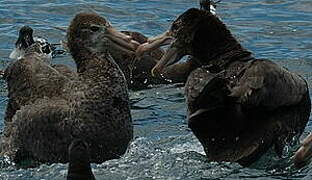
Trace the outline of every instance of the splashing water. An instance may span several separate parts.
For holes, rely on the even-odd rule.
[[[292,167],[291,156],[297,147],[287,147],[282,159],[277,158],[273,153],[269,152],[249,168],[244,168],[235,163],[221,163],[209,162],[204,155],[203,148],[187,126],[186,120],[186,111],[183,87],[175,85],[158,85],[146,90],[131,92],[132,106],[132,115],[134,122],[135,137],[126,154],[119,159],[112,160],[99,164],[92,164],[93,171],[97,179],[141,179],[234,179],[312,179],[312,164],[299,171]],[[44,1],[26,0],[22,1],[0,0],[0,65],[1,69],[9,64],[8,56],[12,49],[17,38],[19,28],[27,24],[35,29],[34,35],[48,38],[51,43],[57,43],[65,38],[65,33],[52,27],[66,27],[74,14],[83,11],[91,11],[96,12],[108,18],[119,30],[127,30],[138,31],[148,36],[154,36],[165,31],[176,17],[188,8],[199,7],[198,1],[174,0],[170,1],[164,0],[152,1],[135,0],[131,1],[121,0],[93,1],[89,0],[77,1],[70,0]],[[312,80],[311,60],[312,54],[312,1],[308,0],[286,1],[260,0],[249,0],[243,1],[234,0],[220,2],[217,7],[218,14],[244,46],[254,52],[256,57],[269,58],[306,78],[310,88]],[[67,171],[67,164],[60,164],[42,165],[38,168],[22,169],[17,169],[4,158],[0,158],[0,179],[19,180],[30,179],[34,180],[45,179],[66,179]],[[0,133],[4,126],[3,120],[7,101],[7,93],[5,81],[0,80]],[[75,67],[69,56],[62,56],[55,59],[54,63],[60,63]],[[311,123],[309,122],[305,134],[311,130]]]

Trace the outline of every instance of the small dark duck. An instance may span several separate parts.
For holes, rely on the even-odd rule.
[[[166,44],[171,44],[162,58],[152,70],[153,75],[159,76],[170,65],[174,64],[187,54],[193,56],[197,62],[197,68],[191,72],[185,85],[188,113],[188,125],[203,146],[209,161],[224,161],[237,162],[244,166],[248,166],[257,160],[273,146],[278,156],[282,155],[283,149],[293,138],[299,136],[303,131],[309,119],[311,105],[307,83],[301,76],[291,72],[269,60],[263,59],[257,59],[236,40],[226,26],[219,18],[209,11],[192,8],[186,11],[175,20],[168,31],[149,42],[138,47],[137,51],[147,51]]]
[[[42,47],[42,52],[48,56],[51,59],[57,55],[63,52],[62,50],[57,49],[56,44],[52,44],[48,42],[45,38],[39,37],[33,37],[33,30],[31,27],[27,26],[23,26],[20,30],[19,32],[19,36],[15,44],[15,47],[11,53],[10,52],[9,58],[15,60],[22,58],[25,53],[26,49],[33,44],[36,43],[40,44]]]
[[[90,151],[88,145],[84,140],[80,139],[75,139],[70,145],[68,149],[69,157],[69,162],[68,169],[67,180],[95,180],[95,177],[92,171],[90,163]]]
[[[43,163],[54,163],[59,162],[64,163],[69,161],[68,148],[73,139],[82,139],[87,142],[90,150],[90,163],[100,163],[109,159],[118,158],[124,154],[133,135],[133,127],[130,113],[128,92],[126,80],[121,70],[109,53],[108,46],[114,44],[122,48],[132,50],[136,45],[126,40],[127,36],[119,32],[110,31],[111,26],[105,19],[96,14],[79,13],[72,21],[68,29],[68,43],[69,49],[77,66],[77,77],[71,79],[42,59],[41,49],[36,42],[28,48],[24,56],[9,66],[4,73],[8,85],[9,99],[5,117],[5,127],[1,154],[7,156],[16,163],[31,159]]]
[[[57,57],[57,55],[61,55],[65,53],[67,51],[57,48],[56,46],[61,44],[51,44],[45,39],[41,37],[33,37],[33,30],[31,27],[27,26],[23,26],[20,30],[19,32],[19,36],[15,44],[15,48],[14,49],[11,53],[10,55],[10,59],[15,60],[21,59],[25,55],[26,51],[31,52],[34,47],[41,46],[39,47],[38,47],[36,52],[40,54],[42,58],[41,59],[46,61],[46,62],[51,64],[51,66],[67,77],[73,79],[77,78],[78,76],[76,72],[72,71],[72,68],[62,64],[52,64],[52,58]],[[1,77],[3,80],[4,71],[1,70],[2,77]],[[33,44],[37,44],[31,48],[30,48]]]

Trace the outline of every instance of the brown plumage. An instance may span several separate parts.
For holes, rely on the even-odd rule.
[[[157,39],[171,41],[170,46],[161,60],[153,69],[153,74],[157,75],[162,73],[167,66],[175,63],[185,55],[195,56],[198,66],[189,76],[185,87],[188,111],[188,124],[203,146],[209,160],[238,162],[246,167],[258,159],[270,148],[274,147],[277,154],[281,157],[284,146],[292,141],[293,137],[302,133],[309,118],[311,105],[307,83],[302,77],[283,68],[268,60],[253,58],[248,50],[244,49],[218,17],[207,11],[196,9],[189,9],[174,21],[169,31]],[[156,41],[150,43],[147,47],[157,47],[163,44]],[[143,46],[137,49],[144,49]]]
[[[41,55],[35,52],[30,52],[7,68],[5,74],[9,92],[9,101],[6,113],[3,149],[2,154],[7,155],[17,163],[26,159],[33,159],[38,161],[51,163],[58,162],[68,162],[68,147],[72,140],[78,138],[88,142],[90,149],[90,162],[100,163],[106,160],[120,157],[126,150],[133,135],[133,127],[130,112],[127,85],[123,74],[108,52],[107,47],[112,43],[131,49],[133,44],[124,40],[122,35],[117,37],[109,32],[110,26],[105,19],[95,14],[79,13],[72,21],[68,31],[68,43],[70,51],[77,65],[77,77],[63,73],[68,70],[64,65],[64,72],[61,73],[42,60]]]

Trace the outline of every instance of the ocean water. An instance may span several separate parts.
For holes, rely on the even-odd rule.
[[[176,85],[158,85],[146,90],[129,92],[131,99],[138,101],[132,109],[135,137],[130,146],[127,153],[119,159],[112,160],[99,164],[92,164],[93,171],[97,179],[120,180],[127,179],[132,180],[167,179],[172,180],[181,179],[227,179],[265,179],[312,179],[312,163],[301,170],[297,170],[292,167],[291,157],[296,147],[288,148],[283,159],[279,159],[269,152],[259,161],[249,168],[244,168],[235,163],[225,163],[207,162],[202,147],[187,126],[185,101],[183,87]],[[198,0],[104,0],[0,0],[0,67],[4,68],[9,62],[8,56],[17,38],[19,28],[27,24],[35,29],[35,34],[48,38],[53,43],[57,43],[64,38],[65,34],[52,26],[66,27],[77,12],[96,12],[104,16],[116,27],[120,30],[130,30],[140,32],[150,37],[165,31],[176,17],[189,8],[198,6]],[[254,52],[255,57],[268,58],[289,69],[302,75],[308,82],[310,89],[312,84],[312,0],[223,0],[217,7],[218,14],[244,46]],[[9,165],[2,159],[0,163],[0,180],[21,180],[66,179],[67,169],[67,164],[42,165],[38,168],[26,169],[17,169],[13,166]],[[3,132],[3,119],[7,102],[6,83],[0,80],[0,132]],[[73,62],[69,56],[62,56],[54,60],[55,63],[64,63],[74,67]],[[311,121],[305,129],[305,134],[312,130]]]

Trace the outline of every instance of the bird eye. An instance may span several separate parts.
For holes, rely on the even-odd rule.
[[[97,26],[91,26],[90,30],[91,28],[91,31],[95,32],[99,30],[100,28]]]

